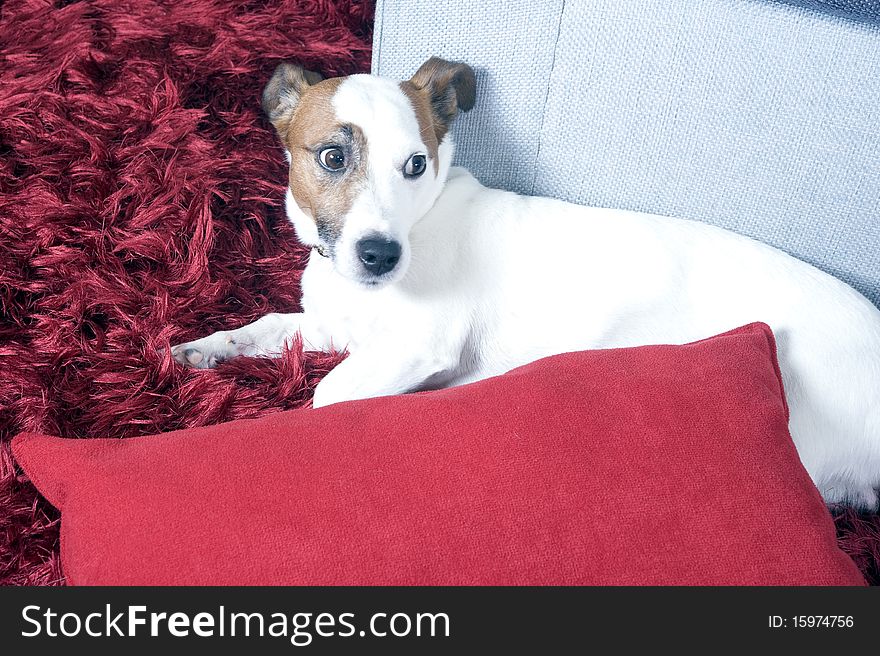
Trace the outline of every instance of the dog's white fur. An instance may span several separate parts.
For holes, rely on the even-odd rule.
[[[846,284],[769,246],[703,223],[617,210],[591,208],[485,188],[463,168],[450,168],[454,147],[448,135],[439,147],[439,165],[413,181],[400,175],[400,165],[414,152],[426,152],[412,105],[396,81],[357,74],[342,81],[332,101],[339,122],[359,126],[369,143],[369,181],[352,205],[331,259],[313,252],[302,279],[302,314],[271,314],[247,326],[174,347],[175,355],[195,352],[204,367],[237,354],[275,356],[299,330],[308,349],[347,348],[351,354],[316,387],[314,408],[347,400],[462,384],[491,376],[545,356],[574,350],[695,341],[753,321],[767,322],[775,332],[790,412],[790,429],[801,459],[826,500],[876,508],[880,468],[880,311]],[[403,245],[402,263],[378,285],[366,285],[353,247],[359,238],[376,233],[396,238]],[[320,244],[314,220],[298,207],[289,190],[285,209],[303,243]]]

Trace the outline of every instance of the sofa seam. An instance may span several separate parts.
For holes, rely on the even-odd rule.
[[[374,25],[378,25],[378,44],[377,42],[375,29],[374,29],[372,46],[375,57],[375,70],[371,72],[378,75],[381,75],[381,64],[382,48],[384,33],[384,20],[385,0],[378,0],[379,18],[378,22],[374,21]]]
[[[529,191],[530,195],[534,195],[538,172],[538,167],[540,155],[542,149],[543,131],[546,118],[546,114],[556,63],[559,42],[561,38],[561,31],[566,5],[566,0],[561,0],[561,4],[559,14],[559,19],[557,23],[557,32],[552,51],[550,70],[546,91],[541,113],[541,120],[538,131],[538,142],[533,167],[533,173],[531,187]]]

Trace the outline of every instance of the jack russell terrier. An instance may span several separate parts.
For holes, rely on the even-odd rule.
[[[251,324],[172,347],[173,358],[187,367],[208,368],[237,355],[276,357],[298,332],[308,350],[348,349],[350,355],[316,386],[314,408],[348,400],[459,385],[499,374],[539,358],[568,351],[694,341],[758,320],[773,327],[790,411],[790,430],[803,463],[827,502],[875,508],[880,477],[880,311],[848,285],[772,247],[704,223],[618,210],[593,208],[486,188],[464,169],[451,166],[454,145],[448,130],[457,113],[475,106],[475,72],[465,64],[431,58],[406,82],[360,74],[330,80],[291,64],[280,64],[265,89],[262,104],[284,145],[290,166],[285,208],[300,240],[314,249],[302,277],[302,314],[269,314]]]

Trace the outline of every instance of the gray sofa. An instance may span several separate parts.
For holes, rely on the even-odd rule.
[[[378,0],[372,72],[401,79],[409,77],[423,60],[432,55],[470,62],[478,73],[478,103],[455,127],[458,160],[486,184],[530,194],[553,196],[584,204],[631,209],[707,221],[770,243],[843,279],[880,305],[880,0],[777,1],[767,0],[512,0],[493,2],[462,0],[432,3]]]

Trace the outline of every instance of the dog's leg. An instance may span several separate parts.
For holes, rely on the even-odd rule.
[[[306,315],[301,313],[291,314],[272,313],[238,329],[216,332],[204,338],[173,346],[171,350],[172,355],[177,362],[187,367],[204,369],[215,367],[218,363],[241,355],[263,357],[278,357],[282,353],[285,343],[291,341],[297,332],[301,333],[305,350],[323,350],[331,346],[323,334]]]
[[[428,346],[413,349],[397,343],[384,345],[373,344],[361,348],[350,355],[325,376],[316,388],[312,406],[316,408],[343,401],[404,393],[427,387],[443,387],[443,381],[450,378],[450,373],[457,365],[457,360],[430,354],[431,350]]]

